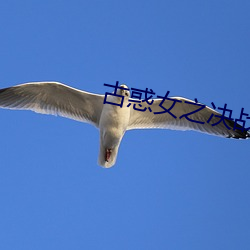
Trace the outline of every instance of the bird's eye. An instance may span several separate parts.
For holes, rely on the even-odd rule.
[[[128,92],[125,92],[125,95],[128,96]]]

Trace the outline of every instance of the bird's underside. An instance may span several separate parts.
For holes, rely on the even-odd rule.
[[[114,165],[121,140],[126,130],[139,129],[156,129],[193,130],[227,138],[242,139],[246,139],[250,137],[250,133],[239,124],[235,123],[232,119],[225,117],[213,109],[206,106],[198,112],[193,112],[199,108],[194,101],[180,97],[171,97],[172,100],[165,100],[162,104],[162,99],[154,99],[152,105],[142,101],[139,109],[148,109],[144,112],[133,109],[134,105],[126,105],[134,99],[129,99],[130,93],[128,87],[122,84],[116,94],[124,97],[124,105],[122,108],[111,104],[104,104],[104,96],[75,89],[60,83],[54,82],[37,82],[23,84],[8,88],[0,89],[0,108],[27,110],[31,110],[39,113],[57,115],[94,125],[102,131],[110,131],[106,139],[100,134],[103,153],[99,157],[99,164],[106,167],[110,167]],[[113,144],[106,143],[109,139],[114,137]],[[113,101],[119,103],[120,98],[112,98]],[[188,113],[193,113],[187,116]]]

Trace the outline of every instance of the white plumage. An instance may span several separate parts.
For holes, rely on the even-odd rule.
[[[195,103],[194,101],[180,97],[170,97],[181,102],[175,104],[171,111],[177,118],[172,117],[168,112],[160,114],[154,114],[154,112],[162,112],[163,110],[159,105],[163,99],[154,99],[153,103],[150,107],[152,111],[147,110],[144,112],[137,111],[133,109],[133,104],[128,107],[130,94],[129,90],[123,89],[118,89],[116,94],[124,96],[124,100],[123,107],[107,104],[103,104],[104,100],[104,95],[100,95],[78,90],[57,82],[36,82],[23,84],[8,88],[0,89],[0,108],[31,110],[43,114],[58,115],[79,121],[90,123],[97,127],[100,131],[100,148],[98,161],[99,165],[108,168],[115,164],[120,143],[126,131],[134,129],[146,129],[155,128],[181,130],[194,130],[206,133],[229,138],[240,138],[245,139],[250,137],[249,132],[240,129],[234,129],[234,122],[227,120],[225,121],[229,129],[221,122],[215,126],[211,126],[220,120],[220,117],[213,116],[209,123],[207,122],[212,114],[219,116],[218,112],[208,107],[206,107],[200,111],[189,116],[190,119],[204,123],[205,124],[201,124],[189,121],[185,117],[179,118],[183,115],[196,110],[198,106],[185,103],[185,101]],[[120,97],[109,96],[108,101],[115,103],[120,103]],[[169,100],[165,100],[163,105],[166,109],[170,108],[173,102]],[[144,101],[141,108],[149,107]],[[121,85],[122,88],[129,88],[125,85]],[[242,127],[237,124],[238,128]]]

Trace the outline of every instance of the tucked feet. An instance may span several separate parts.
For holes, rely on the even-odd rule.
[[[111,149],[106,149],[105,156],[105,161],[108,162],[110,158],[112,151]]]

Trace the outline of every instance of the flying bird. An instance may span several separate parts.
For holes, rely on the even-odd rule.
[[[154,99],[150,106],[151,111],[147,110],[144,112],[136,110],[129,104],[131,100],[129,88],[124,84],[117,88],[116,95],[101,95],[87,92],[76,89],[58,82],[33,82],[22,84],[8,88],[0,89],[0,107],[8,109],[29,110],[44,114],[58,115],[75,120],[92,124],[100,130],[100,144],[98,162],[101,167],[110,168],[115,164],[118,152],[119,146],[126,131],[136,129],[152,129],[157,128],[162,129],[185,130],[193,130],[226,138],[245,139],[250,137],[250,133],[245,130],[238,124],[235,125],[233,121],[225,118],[224,122],[220,122],[221,114],[213,109],[206,106],[198,112],[189,115],[188,118],[182,116],[198,109],[194,101],[181,97],[172,97],[163,101],[162,99]],[[140,109],[147,108],[149,105],[145,102],[141,102]],[[122,95],[123,105],[120,106]],[[105,97],[108,103],[104,103]],[[162,112],[167,109],[170,112]],[[215,127],[211,124],[217,124]],[[173,100],[175,104],[173,107]]]

